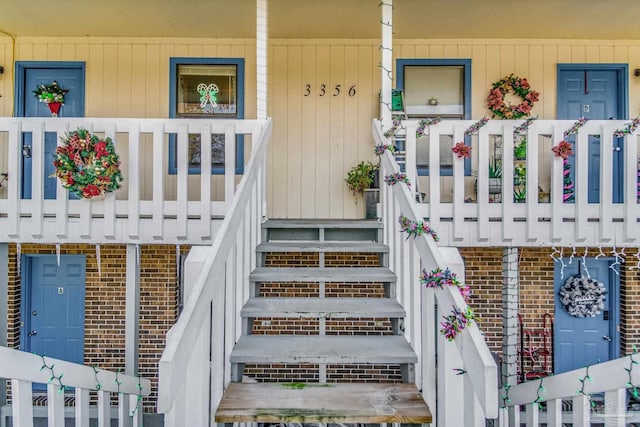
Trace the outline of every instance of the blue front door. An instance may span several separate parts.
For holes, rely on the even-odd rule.
[[[84,345],[85,260],[85,255],[61,255],[59,266],[55,255],[34,255],[25,257],[25,278],[23,288],[23,319],[24,325],[22,337],[24,350],[51,357],[78,363],[83,363]]]
[[[58,82],[59,86],[70,91],[65,96],[64,106],[60,108],[59,117],[82,117],[84,113],[84,65],[75,63],[70,64],[64,63],[49,64],[45,63],[19,63],[17,67],[18,84],[22,85],[18,95],[16,114],[20,117],[51,117],[51,113],[46,104],[39,102],[38,98],[33,94],[33,90],[40,84],[51,84],[54,80]],[[52,175],[55,171],[53,164],[53,159],[57,143],[57,134],[48,132],[45,134],[44,181],[44,199],[54,199],[56,195],[56,180]],[[23,150],[23,164],[22,197],[30,200],[32,192],[31,178],[32,174],[32,161],[30,156],[24,154],[29,152],[32,145],[32,133],[23,133],[23,147],[29,147]]]
[[[618,357],[617,344],[618,340],[616,324],[619,303],[617,297],[619,278],[610,267],[614,261],[610,259],[603,259],[587,258],[586,265],[574,258],[572,263],[564,267],[564,277],[561,278],[561,268],[556,264],[555,275],[554,360],[554,373],[560,373],[602,362]],[[560,301],[559,293],[560,287],[566,284],[568,280],[578,275],[591,277],[604,285],[605,293],[604,307],[601,312],[593,317],[579,317],[569,314]]]
[[[592,120],[625,119],[626,115],[624,105],[621,101],[624,97],[624,86],[621,82],[620,70],[594,66],[585,66],[581,68],[574,66],[564,68],[560,66],[558,72],[558,119],[565,120],[575,120],[582,117]],[[592,135],[589,139],[588,156],[589,160],[588,169],[588,203],[600,203],[600,139]],[[623,202],[623,140],[617,137],[614,141],[613,164],[613,203],[619,203]],[[569,160],[571,167],[572,179],[575,184],[575,168],[573,155]],[[568,141],[575,143],[575,137],[570,137]]]

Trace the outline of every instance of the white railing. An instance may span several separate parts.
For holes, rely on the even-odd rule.
[[[416,382],[430,408],[435,409],[434,421],[443,426],[483,425],[485,419],[498,417],[497,366],[480,331],[474,323],[470,325],[450,343],[439,332],[442,316],[450,314],[454,307],[463,311],[468,307],[459,291],[450,287],[439,289],[427,289],[420,285],[419,278],[422,268],[429,272],[437,268],[451,269],[464,281],[464,269],[457,249],[439,247],[430,235],[408,238],[401,230],[397,219],[401,214],[413,221],[422,221],[412,194],[405,184],[390,185],[381,184],[382,217],[384,222],[384,241],[390,247],[389,265],[398,277],[397,298],[406,310],[404,333],[419,357],[416,366]],[[381,157],[381,177],[398,172],[399,166],[387,150]],[[378,121],[374,121],[373,130],[376,145],[384,141]]]
[[[236,161],[244,165],[244,159],[236,159],[236,135],[243,135],[244,144],[248,151],[262,130],[262,123],[255,120],[144,119],[64,118],[0,118],[0,152],[8,153],[6,159],[0,159],[0,172],[8,172],[8,179],[0,189],[0,241],[56,243],[62,241],[97,243],[117,242],[124,243],[170,243],[201,244],[211,243],[222,218],[227,213],[236,189]],[[78,128],[85,128],[94,133],[111,138],[122,161],[123,187],[115,193],[110,193],[101,200],[68,200],[67,192],[58,181],[55,200],[44,200],[44,164],[53,160],[45,158],[44,147],[45,132],[56,133],[58,139]],[[211,143],[213,134],[225,135],[224,154],[224,174],[213,175],[210,168],[202,168],[196,173],[189,157],[190,149],[200,150],[199,164],[212,165]],[[32,197],[28,200],[21,198],[22,154],[23,133],[31,133]],[[175,141],[176,172],[169,175],[169,140]]]
[[[464,133],[475,121],[444,121],[427,128],[427,136],[415,139],[419,120],[402,121],[402,134],[406,133],[406,171],[412,182],[416,182],[418,150],[428,161],[429,175],[418,178],[417,196],[425,200],[418,207],[419,216],[428,218],[440,236],[443,245],[458,246],[515,246],[574,245],[597,246],[601,245],[636,246],[640,243],[638,192],[638,145],[640,128],[625,137],[621,145],[613,135],[616,130],[624,129],[629,121],[588,121],[573,138],[575,163],[572,167],[575,203],[563,203],[563,160],[550,150],[564,139],[564,133],[576,122],[572,121],[534,120],[527,131],[526,160],[514,160],[514,147],[520,138],[514,135],[514,129],[524,121],[492,120],[474,136],[468,138],[472,147],[470,167],[465,172],[465,162],[451,154],[452,159],[445,159],[452,147],[440,147],[441,139],[448,144],[464,141]],[[491,194],[489,188],[489,164],[497,158],[503,170],[498,194]],[[623,169],[621,177],[623,203],[614,203],[613,175]],[[589,203],[587,181],[594,188],[599,187],[599,203]],[[617,170],[612,160],[624,149],[624,158]],[[599,140],[599,152],[587,148],[596,136]],[[513,191],[527,197],[523,203],[518,203]],[[592,167],[599,163],[599,176]],[[453,164],[441,165],[441,158]],[[516,178],[518,170],[527,172]]]
[[[142,411],[142,396],[150,395],[150,380],[125,375],[11,349],[6,347],[0,347],[0,379],[11,379],[12,425],[23,427],[32,427],[34,423],[33,390],[33,383],[47,384],[47,417],[49,427],[65,427],[65,397],[70,388],[75,388],[75,426],[80,427],[89,426],[90,410],[94,413],[96,408],[90,407],[90,393],[97,392],[97,417],[99,426],[109,426],[111,417],[111,395],[118,394],[118,423],[120,427],[137,425]]]
[[[265,191],[266,155],[272,129],[270,118],[266,123],[253,148],[252,156],[233,201],[212,246],[201,263],[200,273],[191,287],[183,311],[175,325],[168,331],[166,347],[159,364],[159,389],[158,410],[165,415],[165,426],[206,426],[213,422],[213,415],[232,376],[229,358],[234,344],[242,333],[242,320],[239,312],[249,296],[249,274],[256,266],[256,245],[260,242],[261,226],[265,212]]]
[[[592,422],[612,426],[622,426],[640,422],[639,412],[628,410],[630,394],[627,393],[627,388],[640,384],[640,360],[636,360],[637,356],[627,356],[618,359],[548,377],[511,386],[500,391],[501,400],[500,425],[504,427],[509,426],[520,427],[523,423],[528,427],[544,423],[548,426],[561,426],[570,422],[574,427],[589,427]],[[540,406],[546,408],[541,411]]]

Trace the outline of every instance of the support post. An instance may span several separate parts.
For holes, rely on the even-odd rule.
[[[256,0],[256,45],[257,87],[257,119],[262,120],[266,119],[268,114],[267,91],[267,52],[268,48],[267,44],[268,34],[268,11],[267,0]]]
[[[503,352],[502,377],[505,384],[513,385],[517,383],[518,341],[518,315],[519,293],[519,274],[518,247],[505,247],[503,250],[503,292],[502,296],[503,304],[503,339],[502,348]]]
[[[139,335],[140,288],[140,247],[136,244],[127,244],[126,249],[126,292],[125,337],[125,374],[134,376],[138,375]],[[137,425],[141,425],[141,409],[134,414],[138,419]]]
[[[391,104],[391,97],[393,78],[392,48],[393,44],[393,30],[392,25],[393,7],[392,0],[384,0],[380,2],[381,14],[381,66],[380,118],[384,129],[390,129],[392,117]]]
[[[8,247],[8,243],[0,243],[0,346],[7,346],[8,322],[7,315],[8,317],[8,266],[9,260]],[[5,406],[7,402],[6,389],[6,380],[0,380],[0,407]]]

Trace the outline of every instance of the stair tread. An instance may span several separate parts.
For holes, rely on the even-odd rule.
[[[356,241],[296,241],[282,242],[270,242],[257,245],[257,252],[363,252],[386,253],[390,250],[387,245],[372,242]]]
[[[223,423],[240,422],[308,422],[333,423],[408,423],[419,424],[432,422],[432,416],[428,407],[414,384],[357,383],[325,384],[312,383],[303,385],[299,383],[230,383],[215,413],[215,422]]]
[[[367,317],[382,317],[399,318],[405,316],[405,311],[396,299],[382,298],[251,298],[244,306],[241,313],[242,317],[283,317],[300,318],[304,317],[313,318],[321,317],[326,318]]]
[[[382,336],[341,336],[317,335],[311,336],[289,335],[245,335],[238,340],[231,354],[231,363],[313,363],[342,364],[394,364],[417,363],[417,357],[404,337],[388,335]]]
[[[355,228],[374,229],[380,229],[383,227],[382,223],[376,220],[350,220],[338,219],[334,220],[328,219],[324,220],[310,219],[274,219],[266,221],[262,225],[263,228],[347,228],[351,229]]]
[[[250,281],[255,282],[272,282],[276,281],[291,282],[315,282],[319,281],[330,282],[395,282],[396,276],[390,269],[382,267],[299,267],[292,268],[285,267],[258,267],[250,275]]]

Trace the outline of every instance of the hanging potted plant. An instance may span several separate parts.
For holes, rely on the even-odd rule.
[[[526,136],[524,136],[524,135],[520,137],[519,142],[514,148],[514,156],[515,160],[526,160],[527,142]]]
[[[378,172],[380,166],[368,161],[363,161],[351,168],[347,173],[345,180],[348,188],[357,196],[365,194],[366,219],[373,219],[377,217],[377,205],[379,197]]]
[[[45,103],[48,107],[53,117],[57,117],[61,107],[64,103],[64,95],[69,92],[69,90],[61,88],[55,80],[50,84],[40,84],[33,92],[40,102]]]

